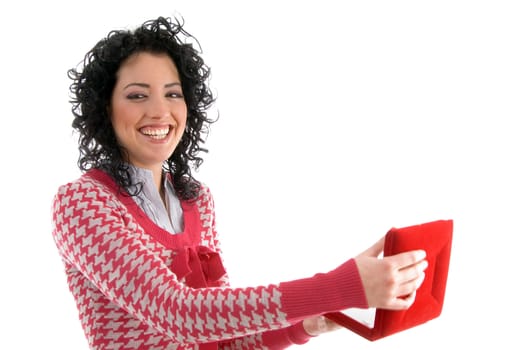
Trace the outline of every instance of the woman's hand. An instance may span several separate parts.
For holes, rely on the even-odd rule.
[[[423,282],[425,275],[424,271],[428,264],[425,258],[425,251],[421,250],[408,251],[379,259],[379,255],[383,252],[385,236],[355,258],[355,260],[364,288],[369,307],[397,310],[408,309],[415,300],[417,290]],[[311,336],[315,336],[342,328],[340,325],[322,316],[318,316],[305,319],[302,324],[306,332]]]
[[[334,322],[322,316],[316,316],[318,317],[313,317],[303,320],[303,326],[306,332],[311,336],[317,336],[321,334],[333,331],[342,328],[341,326]]]
[[[382,253],[384,244],[385,236],[372,246],[356,257],[355,259],[364,288],[369,307],[398,310],[406,309],[410,307],[415,299],[417,290],[423,282],[425,275],[424,271],[427,267],[428,263],[425,259],[425,251],[419,250],[410,251],[386,257],[379,259],[378,256]]]

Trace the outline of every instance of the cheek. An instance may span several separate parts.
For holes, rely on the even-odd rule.
[[[118,123],[113,123],[113,127],[114,133],[119,143],[122,144],[123,139],[125,139],[125,132],[123,127]]]
[[[186,129],[186,119],[182,120],[178,120],[177,123],[178,127],[177,125],[176,136],[178,141],[178,143],[184,134]]]
[[[187,122],[187,109],[186,105],[182,106],[181,106],[177,113],[174,115],[178,116],[176,118],[176,122],[178,126],[178,129],[180,129],[184,130]],[[183,128],[179,128],[180,125]]]
[[[113,130],[118,143],[122,145],[124,143],[130,138],[130,133],[134,130],[131,121],[121,117],[126,114],[121,114],[114,110],[114,113],[110,119]]]
[[[137,114],[134,108],[128,107],[130,106],[116,104],[112,109],[111,118],[110,118],[115,130],[116,129],[125,130],[129,128],[133,128],[136,121],[135,115]]]

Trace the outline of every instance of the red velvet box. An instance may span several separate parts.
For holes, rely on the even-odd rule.
[[[439,220],[402,228],[393,228],[386,234],[384,249],[384,256],[392,255],[409,250],[422,249],[426,251],[426,259],[429,264],[426,270],[426,277],[417,292],[415,301],[411,307],[406,310],[392,311],[393,310],[375,309],[374,326],[370,327],[354,318],[345,311],[326,314],[325,316],[350,330],[367,339],[373,341],[424,323],[437,317],[441,314],[446,288],[452,240],[453,220]]]

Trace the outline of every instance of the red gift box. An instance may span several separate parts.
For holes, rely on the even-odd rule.
[[[374,326],[370,327],[364,322],[353,318],[350,312],[345,311],[329,313],[325,316],[346,328],[371,341],[376,340],[419,325],[438,317],[441,313],[443,305],[448,275],[453,229],[453,220],[439,220],[417,225],[400,228],[393,228],[386,233],[383,256],[387,256],[411,250],[421,249],[426,251],[426,259],[429,264],[425,272],[426,276],[421,286],[417,291],[414,303],[406,310],[395,310],[375,309]]]

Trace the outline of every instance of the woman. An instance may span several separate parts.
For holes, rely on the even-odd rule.
[[[215,98],[207,86],[209,71],[195,47],[199,43],[183,29],[182,21],[161,17],[144,23],[133,31],[112,31],[88,52],[81,68],[70,69],[72,99],[73,127],[79,134],[79,168],[84,172],[80,178],[59,188],[53,204],[54,239],[65,266],[69,288],[77,303],[81,323],[91,349],[280,349],[306,343],[311,337],[340,328],[322,316],[326,313],[354,307],[368,308],[406,309],[413,303],[416,291],[422,282],[427,264],[424,251],[412,251],[378,260],[383,248],[383,238],[357,257],[350,259],[331,271],[306,278],[274,284],[240,288],[230,287],[222,261],[215,225],[213,198],[209,189],[193,177],[191,168],[201,165],[203,135],[213,120],[206,115]]]

